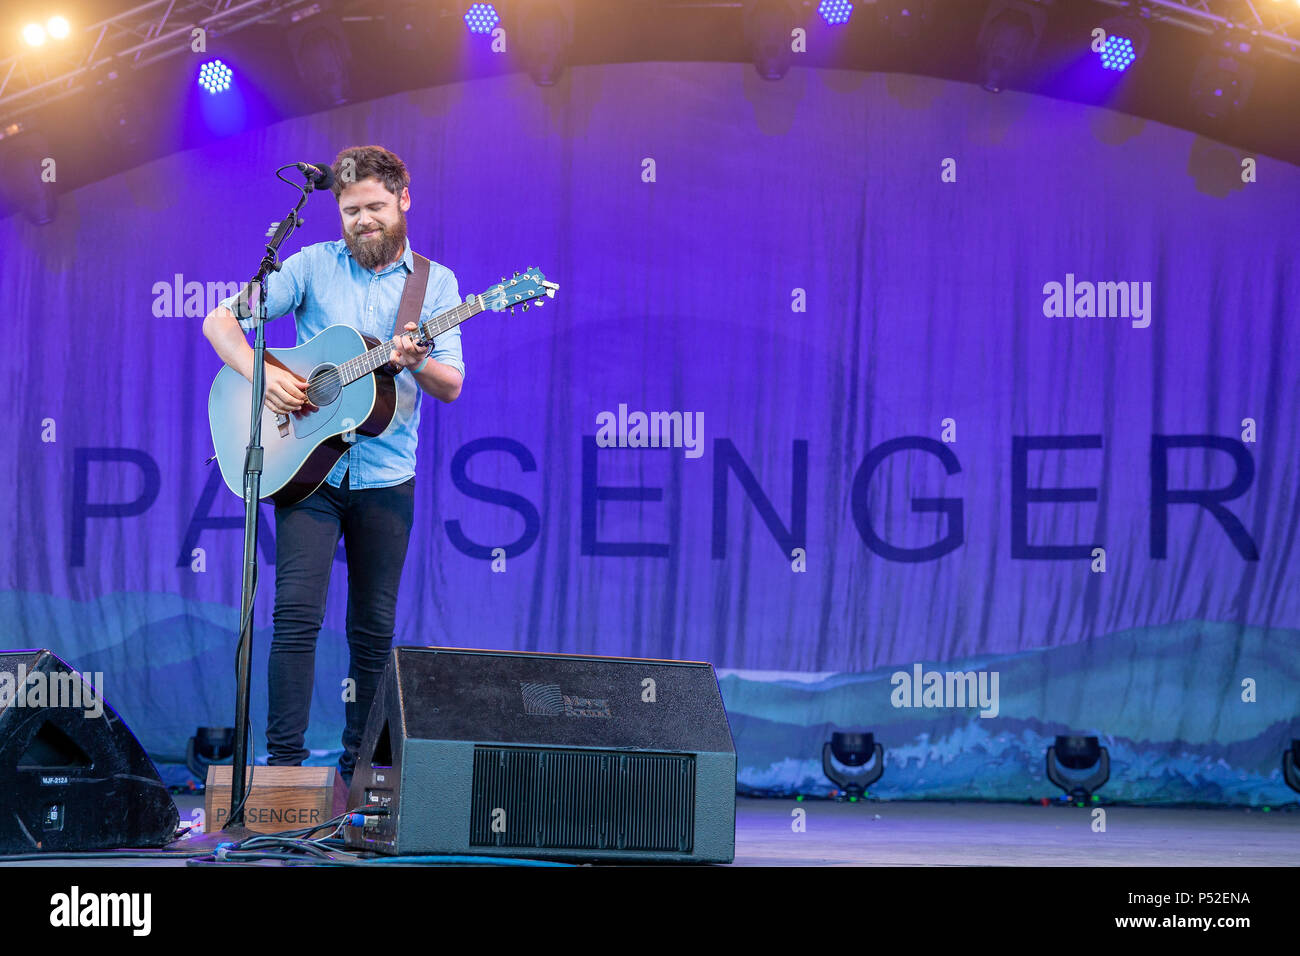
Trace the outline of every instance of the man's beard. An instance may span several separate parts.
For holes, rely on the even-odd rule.
[[[380,225],[380,236],[362,240],[359,234],[343,234],[347,246],[360,266],[373,271],[398,259],[404,253],[407,234],[405,214],[399,210],[399,219],[397,224],[391,228]]]

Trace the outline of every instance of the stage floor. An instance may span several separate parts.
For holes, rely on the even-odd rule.
[[[736,866],[800,867],[841,866],[1166,866],[1189,867],[1240,866],[1295,866],[1300,864],[1300,810],[1190,809],[1106,807],[1105,832],[1093,832],[1092,810],[1053,805],[924,802],[850,803],[737,798]],[[183,860],[97,860],[73,861],[82,866],[184,866]],[[182,821],[191,820],[191,811],[202,804],[200,795],[183,795],[177,798]],[[0,866],[70,865],[67,860],[0,862]],[[171,848],[178,851],[198,848],[184,839]],[[804,810],[802,831],[795,831],[796,810]]]
[[[857,803],[741,799],[737,801],[736,865],[770,866],[1294,866],[1300,863],[1300,813],[1235,809],[1182,809],[1106,807],[1105,832],[1094,832],[1092,809],[1053,805],[921,802]],[[804,833],[791,830],[795,808],[807,810]]]

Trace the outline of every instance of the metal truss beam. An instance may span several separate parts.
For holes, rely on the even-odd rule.
[[[193,28],[204,27],[209,39],[229,35],[262,21],[291,22],[329,5],[330,0],[150,0],[127,11],[91,25],[65,39],[0,60],[0,139],[18,130],[18,117],[80,91],[106,74],[135,69],[190,50]],[[1146,7],[1151,18],[1205,34],[1229,27],[1243,30],[1263,50],[1300,63],[1300,3],[1295,0],[1097,0],[1116,8]],[[738,5],[737,0],[669,0],[666,6],[697,5]]]
[[[197,26],[206,30],[208,40],[231,34],[252,25],[312,5],[312,0],[153,0],[86,27],[61,41],[49,41],[43,46],[0,60],[0,134],[22,115],[77,92],[104,73],[136,69],[169,57],[191,51],[192,32]]]
[[[1295,0],[1098,0],[1112,6],[1132,9],[1143,7],[1150,11],[1152,19],[1206,34],[1229,29],[1245,31],[1261,49],[1300,63],[1300,4]]]

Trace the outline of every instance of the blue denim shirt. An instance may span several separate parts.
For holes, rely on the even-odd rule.
[[[264,283],[268,320],[293,311],[299,346],[330,325],[344,324],[384,341],[391,339],[406,276],[414,267],[409,237],[402,259],[377,274],[358,265],[343,239],[309,245],[283,260],[281,271],[272,273]],[[349,484],[352,489],[383,488],[403,483],[413,476],[422,391],[408,370],[396,376],[396,411],[392,424],[379,436],[356,443],[327,476],[326,482],[335,489],[341,485],[345,472],[350,472]],[[423,322],[461,303],[457,281],[452,270],[433,262],[419,319]],[[464,376],[460,326],[434,338],[431,360],[454,367]],[[236,295],[220,303],[238,316]],[[251,332],[253,321],[240,319],[241,328]]]

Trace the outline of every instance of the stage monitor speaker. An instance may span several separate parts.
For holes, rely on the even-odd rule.
[[[141,745],[96,689],[50,650],[0,651],[0,854],[73,852],[132,847],[160,847],[173,840],[179,821],[178,810]]]
[[[387,854],[504,856],[580,861],[732,862],[734,858],[736,756],[715,673],[708,663],[403,646],[392,651],[369,715],[349,793],[349,808],[382,808],[389,812],[344,830],[349,847]]]

